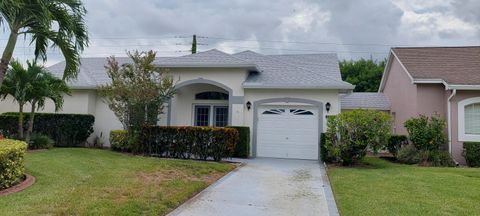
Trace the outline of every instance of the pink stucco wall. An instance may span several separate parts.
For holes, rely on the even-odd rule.
[[[407,134],[403,124],[406,120],[416,115],[417,97],[417,86],[411,83],[411,80],[407,74],[403,69],[397,59],[393,58],[390,70],[388,76],[386,80],[385,87],[383,91],[386,96],[390,99],[391,105],[391,112],[394,117],[394,122],[393,129],[394,133],[399,134]]]
[[[476,97],[480,97],[480,91],[457,91],[457,94],[452,98],[451,103],[452,120],[451,124],[452,128],[452,155],[459,163],[464,164],[465,164],[465,160],[463,156],[462,157],[463,147],[463,142],[460,142],[458,138],[458,102],[468,98]]]
[[[443,84],[417,84],[417,105],[416,109],[418,114],[427,115],[425,116],[430,116],[435,113],[439,114],[442,118],[447,119],[447,112],[448,107],[447,102],[448,97],[447,93]]]
[[[430,116],[434,113],[438,113],[443,119],[448,120],[448,106],[447,102],[451,92],[446,90],[444,84],[413,84],[410,78],[401,66],[399,62],[394,57],[385,85],[383,92],[389,99],[391,103],[391,113],[394,114],[394,133],[399,134],[407,134],[406,130],[403,126],[404,122],[409,118],[418,116],[420,114]],[[458,140],[458,118],[457,111],[458,107],[457,102],[470,97],[480,97],[480,91],[457,91],[457,95],[452,100],[451,108],[452,120],[451,124],[452,132],[452,155],[455,160],[464,165],[465,161],[462,155],[463,149],[463,143]],[[448,134],[448,129],[444,132]]]

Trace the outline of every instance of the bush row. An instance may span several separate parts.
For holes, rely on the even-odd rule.
[[[9,139],[1,139],[0,142],[0,190],[10,187],[22,181],[25,175],[24,156],[27,149],[27,144],[22,141],[13,140]]]
[[[206,160],[210,158],[218,161],[222,158],[234,156],[235,148],[240,139],[239,132],[233,128],[192,127],[191,126],[179,127],[153,126],[142,127],[141,133],[136,136],[129,135],[127,131],[123,130],[115,130],[110,132],[110,141],[112,150],[130,152],[152,156],[188,159],[199,159]],[[244,154],[242,152],[237,154]]]
[[[33,132],[47,136],[53,139],[56,146],[84,146],[87,139],[93,132],[93,126],[95,119],[93,115],[79,114],[68,114],[46,113],[36,113],[35,118]],[[0,131],[8,137],[15,137],[18,129],[18,113],[5,113],[0,115]],[[25,128],[27,128],[27,123],[29,114],[25,114]]]
[[[139,137],[139,145],[133,148],[134,153],[140,153],[145,155],[154,156],[188,159],[199,159],[206,160],[211,158],[216,161],[220,161],[222,158],[231,157],[235,151],[235,146],[239,139],[239,134],[237,130],[232,128],[195,127],[190,126],[182,127],[148,126],[143,128]]]

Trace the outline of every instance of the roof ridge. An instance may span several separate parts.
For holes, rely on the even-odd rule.
[[[258,67],[259,66],[253,63],[254,62],[249,62],[243,59],[236,57],[232,54],[227,53],[222,51],[215,48],[213,49],[212,49],[205,51],[193,54],[182,56],[179,57],[186,57],[198,54],[210,52],[216,52],[229,57],[230,58],[240,61],[243,63],[250,64],[252,64]]]
[[[349,83],[342,80],[338,80],[324,75],[320,73],[315,73],[315,72],[305,68],[301,67],[298,66],[287,62],[280,61],[275,59],[270,56],[263,55],[263,56],[272,60],[276,62],[278,62],[282,64],[289,65],[289,66],[297,68],[310,73],[316,75],[320,76],[329,80],[334,81],[338,83],[351,85],[353,85]]]

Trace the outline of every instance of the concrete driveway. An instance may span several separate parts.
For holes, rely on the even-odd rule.
[[[339,215],[327,180],[324,168],[318,161],[278,159],[256,158],[258,159],[244,160],[245,165],[241,167],[224,177],[184,204],[168,215],[175,216],[206,215],[210,216],[217,215],[239,215],[243,216],[256,215],[273,215],[277,216],[304,215]]]

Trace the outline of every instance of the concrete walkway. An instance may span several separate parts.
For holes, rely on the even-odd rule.
[[[245,160],[245,165],[224,177],[184,204],[168,215],[175,216],[206,215],[210,216],[221,215],[239,215],[243,216],[266,215],[284,216],[297,215],[338,215],[338,213],[323,166],[317,161],[276,159],[256,158],[258,159]]]

